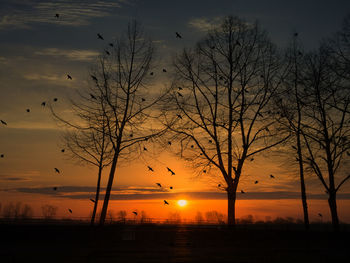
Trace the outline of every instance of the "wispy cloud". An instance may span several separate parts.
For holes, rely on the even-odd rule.
[[[98,56],[99,52],[92,50],[79,50],[69,49],[71,50],[65,49],[51,48],[47,48],[42,50],[34,52],[35,55],[47,56],[60,57],[64,57],[70,60],[77,61],[90,61],[94,59]]]
[[[109,16],[114,13],[116,8],[120,8],[124,5],[129,3],[130,1],[123,0],[109,1],[111,0],[101,1],[72,1],[68,0],[48,1],[37,1],[33,0],[21,1],[5,0],[2,4],[2,8],[0,12],[0,29],[3,28],[9,29],[14,28],[30,28],[33,23],[49,23],[68,26],[78,26],[87,25],[90,23],[90,19],[100,17]],[[59,14],[59,18],[54,17],[57,12]]]
[[[198,31],[202,31],[207,32],[207,31],[212,29],[216,26],[220,24],[222,20],[222,17],[216,17],[211,19],[207,18],[197,18],[191,19],[188,23],[189,26],[198,30]]]

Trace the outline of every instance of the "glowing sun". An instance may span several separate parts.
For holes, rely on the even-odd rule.
[[[180,207],[183,207],[187,205],[187,200],[178,200],[177,203]]]

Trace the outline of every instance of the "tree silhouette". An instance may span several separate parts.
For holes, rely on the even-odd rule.
[[[276,122],[270,109],[270,105],[280,83],[280,62],[275,47],[269,40],[265,32],[261,30],[257,23],[249,24],[235,17],[225,17],[221,26],[208,33],[204,40],[198,43],[194,49],[186,49],[175,60],[176,78],[172,86],[173,90],[167,102],[165,115],[165,124],[177,139],[181,141],[181,148],[180,153],[182,157],[207,173],[212,169],[225,180],[228,200],[228,224],[235,225],[235,205],[237,188],[243,172],[243,168],[246,160],[281,143],[287,139],[289,135],[281,135],[281,131],[276,128]]]

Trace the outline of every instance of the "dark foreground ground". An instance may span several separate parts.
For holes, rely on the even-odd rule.
[[[348,230],[335,234],[327,229],[320,229],[307,232],[296,226],[239,226],[235,229],[229,229],[224,226],[180,226],[158,225],[114,225],[106,226],[102,229],[77,224],[61,225],[50,224],[46,225],[0,224],[0,263],[15,262],[241,262],[341,262],[350,262],[350,234]]]

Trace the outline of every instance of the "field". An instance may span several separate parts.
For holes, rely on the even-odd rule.
[[[349,228],[343,230],[339,233],[332,233],[328,227],[322,226],[312,226],[315,230],[305,232],[300,225],[240,225],[233,229],[217,225],[108,225],[103,228],[89,226],[82,224],[27,224],[1,223],[0,227],[1,235],[0,262],[140,262],[285,262],[346,262],[349,257]]]

